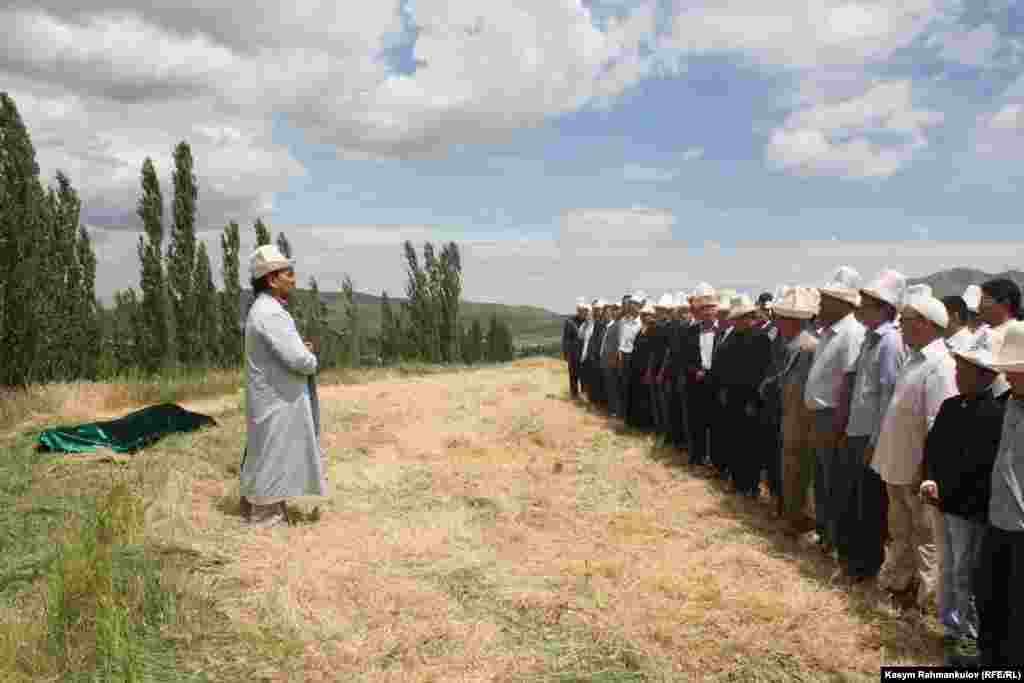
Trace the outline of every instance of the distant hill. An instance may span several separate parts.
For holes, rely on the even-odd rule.
[[[509,325],[517,346],[538,344],[560,339],[564,316],[538,307],[462,301],[460,305],[460,315],[464,324],[472,324],[473,320],[479,320],[485,331],[492,314]],[[361,292],[355,292],[355,301],[360,310],[361,323],[364,330],[374,334],[379,330],[381,322],[381,297]],[[330,320],[339,327],[343,326],[344,306],[343,295],[339,292],[320,292],[321,299],[328,307]],[[240,305],[243,314],[247,309],[252,295],[251,290],[243,290]],[[396,312],[404,298],[393,298],[390,303]],[[295,290],[304,293],[309,290]]]
[[[969,268],[955,268],[942,271],[920,278],[912,278],[908,281],[912,284],[927,284],[931,286],[936,297],[940,298],[951,295],[962,295],[967,286],[973,284],[979,285],[988,280],[998,278],[1007,278],[1013,280],[1024,289],[1024,271],[1012,270],[994,274],[987,273],[983,271]]]

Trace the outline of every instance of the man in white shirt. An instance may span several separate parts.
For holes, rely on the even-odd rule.
[[[988,281],[981,285],[981,296],[979,305],[980,317],[986,326],[977,331],[971,351],[984,350],[996,355],[1000,352],[1008,326],[1020,317],[1022,296],[1020,287],[1010,279],[999,278]],[[992,388],[998,394],[1002,394],[1010,388],[1005,376],[1000,374]]]
[[[893,395],[885,414],[871,465],[885,483],[889,501],[888,516],[890,541],[878,579],[880,587],[895,594],[908,594],[915,590],[918,605],[924,608],[936,593],[940,562],[934,540],[942,519],[933,507],[926,508],[918,495],[923,477],[923,464],[925,440],[944,401],[957,394],[955,363],[945,344],[944,332],[949,319],[942,302],[931,296],[930,289],[925,285],[910,288],[901,317],[902,335],[912,351],[896,383]]]
[[[620,395],[622,402],[622,411],[623,417],[629,414],[630,395],[629,386],[631,367],[631,359],[635,340],[642,327],[640,312],[647,298],[641,293],[634,293],[630,299],[627,315],[621,320],[619,328],[619,343]]]
[[[830,282],[820,289],[821,299],[819,319],[822,325],[819,343],[815,350],[813,363],[806,383],[804,397],[806,407],[814,413],[814,434],[816,463],[814,488],[815,518],[819,542],[825,552],[831,553],[837,528],[839,512],[833,491],[832,472],[840,439],[846,432],[851,392],[860,350],[865,336],[865,328],[854,316],[860,304],[860,277],[856,270],[844,265],[837,270]]]

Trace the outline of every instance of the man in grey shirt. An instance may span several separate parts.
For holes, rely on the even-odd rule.
[[[992,487],[989,505],[989,521],[982,547],[981,565],[976,578],[976,599],[979,622],[978,646],[983,666],[1024,666],[1024,322],[1014,321],[1007,324],[1000,348],[991,369],[1003,372],[1011,390],[1011,396],[1007,403],[999,449],[992,472]]]

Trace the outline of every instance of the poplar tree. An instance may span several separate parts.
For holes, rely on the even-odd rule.
[[[3,349],[0,359],[0,385],[24,385],[33,380],[33,366],[36,360],[39,340],[38,310],[40,295],[38,275],[43,255],[38,247],[45,239],[46,218],[45,211],[46,194],[38,179],[39,170],[29,134],[12,99],[5,93],[0,93],[0,345]]]
[[[398,357],[398,351],[396,344],[397,340],[394,333],[395,321],[394,312],[391,306],[390,299],[386,290],[381,293],[381,318],[380,341],[380,352],[381,358],[384,363],[391,363]]]
[[[174,192],[173,211],[173,224],[167,256],[168,262],[168,281],[178,340],[178,356],[183,364],[189,365],[197,358],[199,349],[196,290],[196,245],[195,222],[198,191],[190,146],[182,140],[174,151],[175,169],[173,175]]]
[[[256,247],[267,245],[272,243],[270,230],[266,227],[261,218],[257,218],[254,224],[254,228],[256,235]]]
[[[89,234],[84,226],[80,226],[76,247],[81,273],[81,283],[76,301],[78,313],[75,318],[75,324],[82,341],[80,346],[82,363],[80,367],[80,374],[82,378],[93,380],[97,378],[98,361],[101,349],[101,340],[100,311],[95,292],[95,282],[97,262]]]
[[[348,331],[348,350],[349,366],[357,368],[361,366],[361,335],[359,311],[355,301],[355,292],[353,282],[349,276],[345,275],[342,286],[345,308],[345,315]]]
[[[462,292],[462,276],[461,259],[458,247],[454,241],[443,246],[440,258],[438,262],[439,270],[438,293],[439,299],[437,306],[439,317],[439,339],[442,357],[447,362],[452,362],[459,358],[460,332],[462,328],[459,318],[459,304]]]
[[[141,367],[151,373],[161,368],[168,370],[173,365],[170,317],[167,286],[163,263],[163,200],[156,171],[152,161],[148,156],[143,163],[141,171],[141,186],[142,192],[137,205],[137,214],[142,222],[145,237],[140,235],[137,248],[141,269],[140,281],[141,297],[140,323],[144,341],[141,350]]]
[[[292,259],[292,248],[286,236],[283,232],[279,232],[276,241],[277,246],[281,253],[288,259]]]
[[[243,345],[242,330],[239,318],[241,301],[240,264],[239,260],[240,244],[240,231],[237,222],[231,221],[225,228],[221,237],[222,259],[222,273],[224,289],[219,298],[220,304],[221,344],[220,362],[226,367],[233,368],[240,364],[243,353]]]
[[[212,269],[205,245],[201,240],[198,245],[194,287],[196,299],[196,319],[197,323],[196,340],[198,344],[196,359],[200,367],[207,368],[219,362],[221,356],[219,340],[219,320],[221,315],[217,290],[213,281]]]

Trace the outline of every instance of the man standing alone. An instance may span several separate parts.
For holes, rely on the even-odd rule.
[[[285,521],[284,506],[287,498],[309,495],[324,495],[326,490],[316,426],[318,419],[313,413],[308,378],[316,373],[318,364],[310,344],[301,339],[292,317],[285,307],[296,280],[291,261],[285,258],[274,245],[263,245],[255,251],[250,260],[250,274],[255,298],[245,326],[247,444],[240,475],[240,486],[243,502],[251,506],[250,523],[265,527],[273,526]]]

